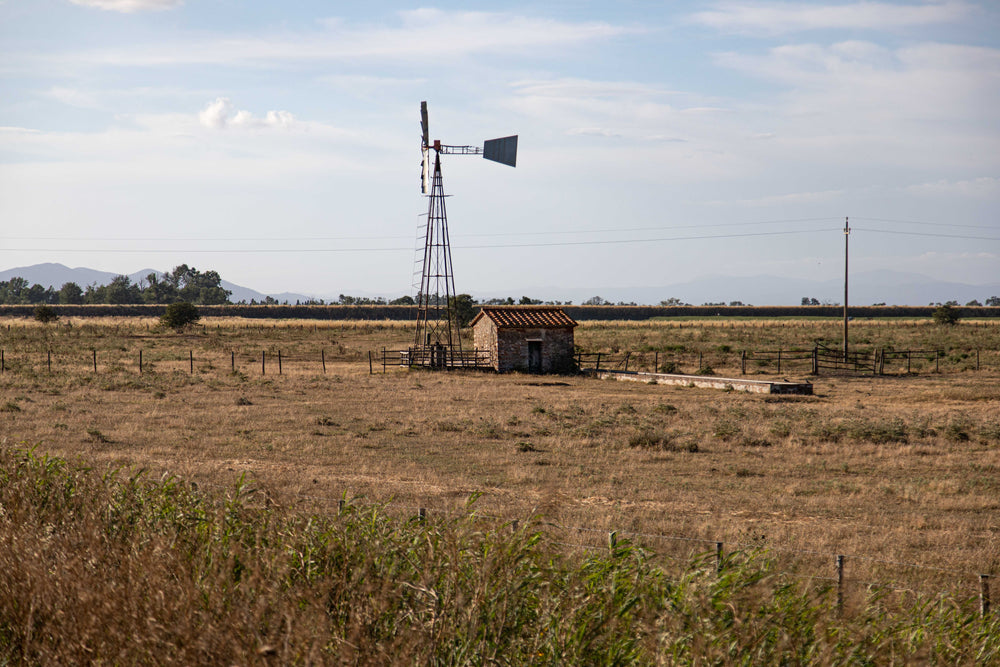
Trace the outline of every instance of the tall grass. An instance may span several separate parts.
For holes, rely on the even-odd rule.
[[[519,527],[478,519],[472,512],[435,521],[392,516],[383,509],[346,503],[342,511],[324,517],[281,506],[244,478],[224,492],[207,492],[176,478],[155,479],[125,469],[102,471],[23,449],[2,448],[0,458],[0,662],[38,664],[116,663],[199,664],[307,663],[508,664],[884,664],[912,662],[990,663],[1000,659],[1000,623],[949,597],[919,599],[907,609],[894,608],[873,594],[862,608],[840,616],[828,587],[807,585],[777,571],[765,552],[731,554],[717,574],[714,561],[703,557],[676,568],[629,542],[580,557],[551,540],[539,522]]]

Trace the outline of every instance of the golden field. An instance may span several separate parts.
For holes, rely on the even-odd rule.
[[[945,328],[922,320],[852,322],[852,345],[858,348],[943,349],[944,358],[914,364],[916,374],[885,377],[808,377],[806,363],[782,371],[782,377],[814,381],[814,396],[773,396],[566,376],[421,371],[392,367],[369,374],[368,353],[407,347],[410,323],[208,320],[182,334],[161,330],[154,320],[106,319],[39,324],[24,319],[0,322],[5,371],[0,378],[0,444],[83,461],[97,467],[123,467],[225,487],[244,474],[284,507],[334,508],[341,497],[384,503],[403,511],[456,511],[476,492],[480,511],[509,519],[537,517],[565,528],[567,545],[606,543],[608,530],[629,536],[669,555],[712,550],[719,540],[729,549],[759,545],[789,556],[805,573],[832,576],[832,554],[846,554],[852,577],[916,590],[979,589],[975,574],[997,572],[1000,553],[1000,323],[979,320]],[[669,321],[657,322],[586,322],[577,329],[577,345],[586,352],[634,353],[631,369],[674,358],[683,372],[709,366],[719,375],[738,375],[740,350],[811,349],[815,341],[839,342],[840,323],[820,320]],[[747,370],[755,374],[774,370],[765,365]]]

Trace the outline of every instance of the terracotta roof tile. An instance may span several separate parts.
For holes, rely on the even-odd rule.
[[[482,317],[489,317],[498,328],[555,328],[576,327],[577,323],[571,318],[559,307],[543,306],[484,306],[470,324],[475,325]]]

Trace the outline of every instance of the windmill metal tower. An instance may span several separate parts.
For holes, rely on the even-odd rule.
[[[440,367],[450,367],[463,364],[460,330],[452,309],[452,299],[456,296],[441,167],[441,155],[482,155],[485,159],[516,167],[517,135],[484,141],[483,147],[475,146],[446,145],[437,140],[430,142],[429,135],[427,104],[424,100],[421,104],[422,154],[421,192],[429,197],[420,285],[416,300],[418,309],[414,346],[410,351],[410,364]],[[430,160],[432,149],[434,153],[432,170]]]

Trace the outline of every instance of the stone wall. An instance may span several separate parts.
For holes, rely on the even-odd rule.
[[[482,317],[473,328],[474,346],[475,350],[488,350],[490,353],[490,364],[495,370],[499,370],[497,363],[497,351],[498,345],[497,328],[494,322],[487,317]]]
[[[500,330],[494,321],[488,317],[481,317],[473,328],[474,347],[478,350],[488,350],[490,354],[490,365],[499,372],[519,371],[527,372],[529,368],[529,343],[538,340],[541,344],[541,373],[568,372],[573,370],[575,357],[574,332],[573,327],[555,328],[532,327],[514,328],[505,327]]]
[[[541,341],[541,373],[564,372],[572,371],[574,356],[574,342],[573,329],[568,327],[563,329],[529,328],[513,328],[500,330],[497,334],[497,358],[496,369],[501,372],[512,371],[529,371],[529,342],[534,341]]]

